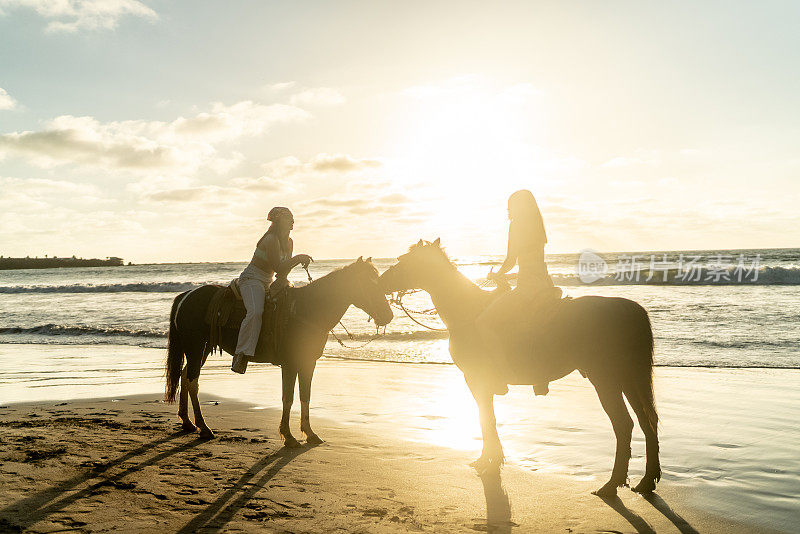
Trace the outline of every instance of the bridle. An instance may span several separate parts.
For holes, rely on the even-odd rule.
[[[418,325],[432,331],[441,332],[445,332],[449,330],[445,328],[432,327],[421,322],[411,315],[413,313],[420,315],[430,316],[439,315],[437,308],[435,307],[423,310],[408,310],[404,305],[402,300],[405,295],[423,292],[425,291],[421,289],[409,289],[405,290],[402,290],[392,293],[392,298],[390,298],[390,304],[404,312],[408,318]],[[478,286],[482,288],[489,284],[489,280],[487,279]]]
[[[380,327],[376,324],[376,334],[368,340],[360,345],[356,346],[348,346],[342,341],[332,329],[329,332],[338,343],[343,347],[349,349],[360,349],[366,346],[376,339],[384,336],[385,334],[386,326],[383,327],[383,332],[380,332]],[[350,341],[355,341],[355,337],[345,326],[340,319],[338,323],[345,331]],[[313,279],[309,271],[307,266],[302,266],[306,272],[309,283],[313,282]],[[362,296],[366,297],[366,292],[363,287],[363,285],[359,283],[359,288],[363,295]],[[368,321],[373,319],[370,315]]]

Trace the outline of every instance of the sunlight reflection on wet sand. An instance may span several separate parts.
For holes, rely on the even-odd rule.
[[[655,371],[655,386],[660,418],[663,483],[690,488],[697,499],[723,515],[786,518],[800,507],[800,487],[794,474],[800,470],[796,449],[800,434],[796,423],[800,401],[800,371],[780,369],[699,369],[659,367]],[[312,392],[312,419],[319,416],[344,426],[359,427],[385,436],[471,451],[478,455],[481,444],[477,410],[460,371],[453,365],[380,363],[323,359],[319,362]],[[532,470],[557,472],[587,480],[606,480],[613,462],[614,435],[590,383],[575,373],[551,384],[550,395],[535,397],[530,386],[511,386],[508,394],[495,400],[498,428],[508,461]],[[24,345],[0,345],[0,402],[121,396],[162,391],[163,350],[128,347],[56,347]],[[202,401],[229,398],[249,402],[261,408],[280,408],[280,369],[269,365],[251,365],[245,376],[232,375],[228,358],[210,357],[199,382]],[[635,482],[644,470],[644,440],[638,426],[633,433],[630,479]],[[264,433],[277,436],[277,419],[264,420]],[[53,359],[59,359],[59,373],[39,369],[53,366]],[[446,341],[437,342],[439,350],[446,350]],[[300,411],[297,396],[293,410]]]

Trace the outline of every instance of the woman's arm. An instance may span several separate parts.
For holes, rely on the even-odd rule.
[[[508,272],[516,265],[518,256],[516,241],[513,230],[513,226],[509,226],[509,233],[506,257],[496,274],[502,275]]]
[[[277,238],[270,234],[265,241],[267,259],[270,266],[278,278],[285,278],[292,269],[300,264],[307,266],[309,262],[314,261],[311,257],[305,254],[299,254],[281,261],[280,244]],[[289,241],[290,248],[289,252],[290,256],[293,249],[293,244],[291,240]]]

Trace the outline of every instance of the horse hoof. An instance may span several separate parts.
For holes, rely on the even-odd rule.
[[[215,437],[214,433],[210,430],[210,429],[206,428],[201,430],[200,434],[200,438],[203,439],[214,439]]]
[[[645,478],[640,481],[640,483],[633,488],[632,487],[632,491],[642,494],[651,493],[655,490],[656,485],[654,480],[647,478]]]
[[[607,482],[604,486],[597,490],[592,492],[593,494],[598,496],[602,498],[612,498],[617,496],[617,485],[611,482]]]
[[[482,456],[473,461],[469,465],[477,470],[479,470],[485,465],[489,463],[488,459]]]
[[[479,476],[496,473],[499,471],[503,461],[485,457],[480,457],[470,464],[476,471]]]
[[[301,443],[294,438],[289,438],[284,441],[284,446],[287,448],[298,448],[302,447]]]
[[[181,432],[184,433],[192,433],[196,431],[197,427],[193,424],[188,422],[184,422],[181,427]]]
[[[311,434],[310,436],[307,436],[306,443],[310,445],[318,445],[324,443],[324,441],[320,437],[315,434]]]

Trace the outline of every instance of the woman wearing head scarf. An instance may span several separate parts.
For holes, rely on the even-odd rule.
[[[519,190],[512,194],[508,199],[509,232],[506,258],[497,272],[490,272],[488,278],[501,277],[515,266],[519,265],[516,288],[495,300],[478,318],[477,327],[487,344],[497,356],[497,365],[492,367],[497,371],[495,378],[496,384],[495,391],[499,394],[507,393],[509,362],[516,356],[525,357],[529,354],[515,354],[521,350],[529,350],[524,346],[515,346],[516,336],[520,336],[531,323],[530,318],[534,312],[533,304],[555,295],[560,296],[560,290],[554,287],[544,259],[544,249],[547,239],[542,217],[536,200],[530,190]]]
[[[284,282],[291,269],[300,264],[307,268],[312,259],[309,255],[301,254],[292,257],[293,241],[289,236],[294,224],[294,217],[287,207],[274,207],[268,213],[267,220],[271,222],[270,227],[258,242],[251,261],[239,276],[239,287],[246,310],[246,315],[241,324],[236,349],[231,368],[235,372],[243,374],[246,369],[248,358],[254,356],[262,324],[262,316],[267,292],[274,276],[277,282]]]

